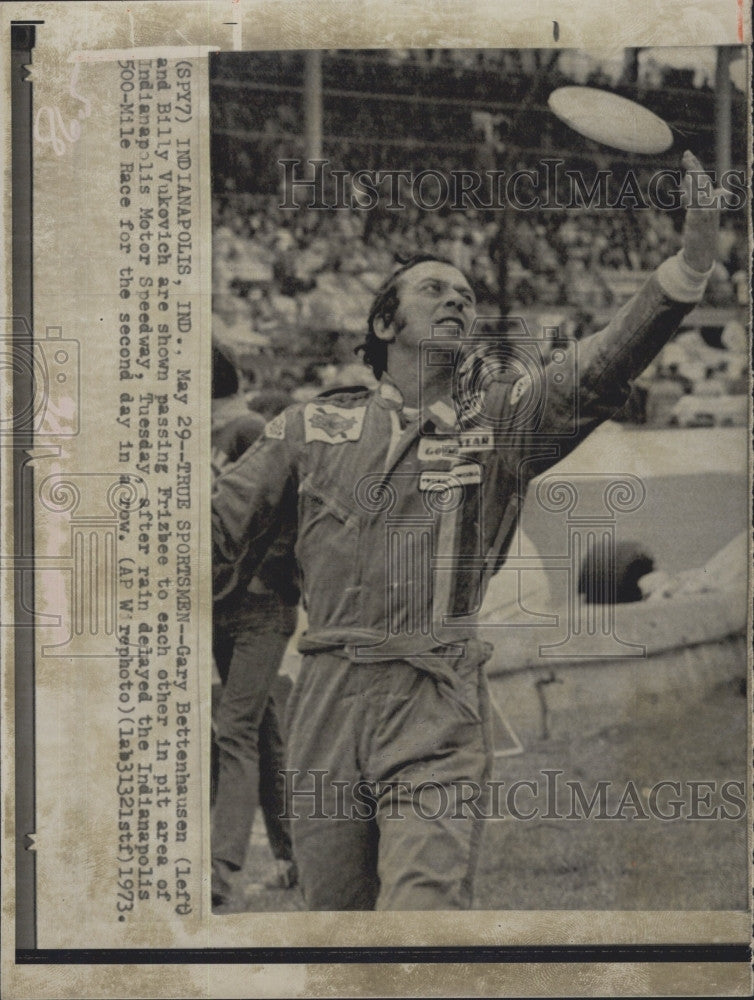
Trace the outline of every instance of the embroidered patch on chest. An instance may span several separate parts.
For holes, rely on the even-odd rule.
[[[366,407],[361,407],[346,409],[323,403],[308,403],[304,409],[305,439],[307,443],[314,441],[322,441],[326,443],[333,444],[359,440],[362,432]]]
[[[452,459],[458,456],[459,452],[459,447],[458,442],[455,438],[442,440],[430,438],[422,438],[419,442],[417,456],[420,461],[427,461],[447,459]]]
[[[420,473],[419,486],[419,491],[440,490],[463,486],[479,484],[482,478],[482,466],[477,464],[456,465],[451,471],[441,471],[433,470]]]
[[[492,431],[463,431],[459,433],[459,453],[465,453],[477,451],[492,450],[495,446],[494,435]]]

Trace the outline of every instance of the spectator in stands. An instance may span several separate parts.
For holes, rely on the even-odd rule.
[[[384,197],[375,211],[352,210],[279,212],[277,196],[229,195],[215,203],[214,292],[241,300],[235,311],[220,301],[218,328],[229,322],[237,342],[251,342],[255,333],[268,337],[274,366],[291,365],[291,356],[306,355],[313,322],[320,329],[338,329],[343,341],[341,361],[350,353],[349,336],[355,336],[355,320],[396,256],[420,251],[448,256],[468,273],[484,310],[490,314],[524,308],[529,311],[567,304],[599,312],[618,303],[632,283],[623,277],[649,271],[678,249],[680,236],[674,214],[655,210],[486,212],[474,209],[425,211],[410,203],[406,211],[388,211]],[[748,302],[748,267],[742,221],[732,216],[722,227],[722,260],[708,286],[704,303],[719,308]],[[364,147],[355,139],[342,153],[357,168],[364,167]],[[520,61],[507,53],[497,58],[493,52],[488,58],[522,72]],[[438,169],[451,170],[463,165],[450,153],[437,160]],[[411,133],[410,103],[393,108]],[[524,170],[532,164],[516,160],[511,167]],[[384,157],[386,149],[376,144],[374,154]],[[423,152],[409,154],[420,162]],[[275,113],[277,100],[268,106]],[[302,357],[301,369],[310,360]]]

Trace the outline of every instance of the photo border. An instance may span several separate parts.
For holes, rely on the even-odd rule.
[[[155,965],[363,964],[444,964],[448,963],[541,964],[689,963],[738,965],[751,962],[749,942],[602,945],[432,946],[380,947],[302,947],[126,949],[41,949],[36,946],[35,922],[36,908],[26,887],[33,883],[36,859],[23,831],[34,830],[34,688],[33,655],[29,661],[27,652],[34,649],[34,629],[15,625],[12,651],[15,665],[14,701],[16,852],[15,961],[18,966]],[[31,132],[31,109],[18,102],[18,86],[33,87],[17,78],[22,66],[33,60],[33,35],[36,26],[44,25],[44,20],[10,20],[15,39],[12,77],[16,92],[13,102],[13,190],[12,315],[25,318],[32,329],[33,271],[31,180],[32,143]],[[33,546],[33,536],[29,538],[31,519],[20,519],[15,508],[14,555],[20,563]],[[742,42],[745,23],[741,0],[736,0],[736,24]],[[16,611],[21,613],[21,587],[13,588]],[[13,457],[26,446],[23,438],[14,440]],[[16,400],[25,391],[21,382],[14,386]],[[19,224],[24,217],[30,225],[26,233]],[[17,486],[17,466],[14,461],[13,483]]]

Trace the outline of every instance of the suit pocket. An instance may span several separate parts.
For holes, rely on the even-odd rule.
[[[333,625],[358,624],[360,582],[359,539],[360,529],[357,515],[348,509],[339,499],[320,487],[309,477],[301,483],[299,491],[299,530],[296,553],[302,572],[305,600],[310,619],[320,627]]]
[[[438,683],[438,689],[443,696],[452,702],[466,720],[478,723],[482,723],[481,692],[483,664],[490,658],[494,647],[488,642],[472,638],[467,641],[465,654],[458,658],[454,664],[450,676]]]

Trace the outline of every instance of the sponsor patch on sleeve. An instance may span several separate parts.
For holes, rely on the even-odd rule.
[[[326,403],[313,402],[306,405],[304,412],[305,442],[320,441],[331,444],[335,444],[359,440],[362,432],[366,407],[358,407],[346,409]]]
[[[510,395],[510,404],[515,405],[520,401],[522,397],[530,391],[532,384],[531,376],[525,375],[513,384]]]
[[[286,416],[285,411],[282,411],[265,425],[264,432],[264,437],[277,440],[285,440]]]

